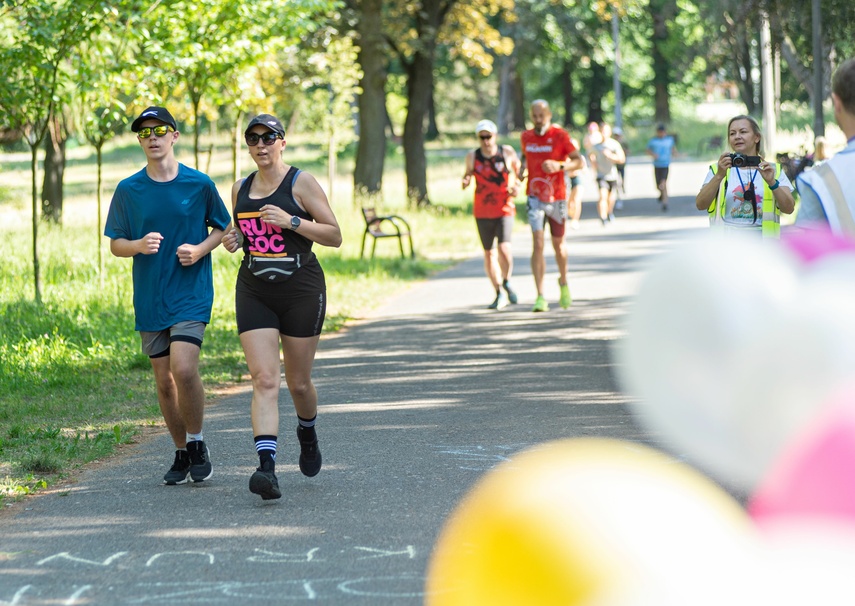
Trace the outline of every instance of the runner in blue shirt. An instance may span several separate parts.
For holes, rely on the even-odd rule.
[[[665,124],[659,124],[657,128],[657,135],[649,140],[646,152],[653,157],[654,172],[657,189],[660,191],[659,200],[663,212],[667,211],[668,205],[667,178],[672,157],[676,152],[676,143],[674,137],[667,134],[667,130]]]
[[[179,135],[174,118],[164,107],[148,107],[131,125],[147,158],[146,167],[118,184],[109,208],[104,234],[111,239],[111,251],[116,257],[133,257],[135,329],[140,332],[143,352],[149,356],[154,373],[160,408],[176,449],[174,463],[164,477],[164,483],[170,485],[204,481],[212,476],[212,466],[202,433],[205,395],[198,368],[200,351],[206,326],[210,320],[213,301],[212,251],[230,226],[229,214],[213,182],[207,175],[177,162],[173,151]]]

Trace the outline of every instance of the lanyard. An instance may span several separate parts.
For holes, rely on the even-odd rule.
[[[741,176],[741,169],[736,168],[739,181],[743,191],[743,197],[744,201],[748,191],[751,191],[751,201],[754,219],[752,223],[757,223],[758,213],[758,208],[757,210],[758,202],[754,182],[758,172],[759,172],[759,168],[755,170],[753,175],[751,175],[750,184],[750,190],[746,190],[746,189]]]
[[[759,168],[755,170],[753,175],[751,175],[750,181],[751,189],[754,190],[754,182],[759,171]],[[745,186],[741,177],[741,168],[736,167],[737,174],[740,184],[745,192]],[[756,200],[756,193],[755,195],[755,202]],[[749,171],[750,173],[750,168]]]

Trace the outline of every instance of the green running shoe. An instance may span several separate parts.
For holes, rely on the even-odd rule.
[[[549,310],[549,305],[545,298],[541,295],[538,295],[532,309],[533,312],[544,312]]]
[[[565,284],[563,285],[559,284],[560,290],[560,294],[559,303],[562,309],[567,309],[572,305],[572,300],[569,288],[569,285]]]

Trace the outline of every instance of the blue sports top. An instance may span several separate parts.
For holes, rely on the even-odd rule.
[[[213,298],[212,260],[210,253],[190,267],[180,265],[176,252],[181,244],[199,244],[208,237],[210,228],[225,230],[230,221],[230,216],[214,183],[207,175],[180,163],[176,178],[168,182],[156,182],[148,176],[145,168],[120,182],[115,190],[107,216],[104,235],[112,239],[138,240],[150,232],[158,232],[163,236],[158,253],[152,255],[138,254],[133,257],[133,270],[135,325],[136,331],[161,331],[181,321],[210,321]]]
[[[647,148],[657,154],[657,158],[653,162],[654,167],[660,168],[664,168],[670,165],[672,158],[672,152],[675,145],[674,138],[669,134],[664,137],[655,137],[650,139],[648,143]]]

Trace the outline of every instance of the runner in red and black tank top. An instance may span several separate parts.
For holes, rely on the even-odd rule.
[[[497,152],[493,157],[486,157],[480,148],[475,150],[474,167],[474,175],[476,184],[473,213],[476,219],[481,218],[495,219],[505,216],[514,216],[516,211],[512,196],[509,190],[509,181],[510,171],[505,161],[504,154],[500,146]]]
[[[497,126],[491,120],[482,120],[476,125],[475,134],[480,138],[480,147],[468,153],[465,160],[466,170],[462,180],[462,188],[468,187],[474,175],[476,186],[473,211],[484,253],[485,271],[493,286],[496,296],[489,308],[500,309],[509,303],[516,304],[517,296],[509,282],[513,267],[513,256],[511,246],[511,239],[516,211],[514,200],[518,192],[518,175],[521,167],[515,150],[510,146],[497,144]],[[498,240],[498,256],[493,245]]]

